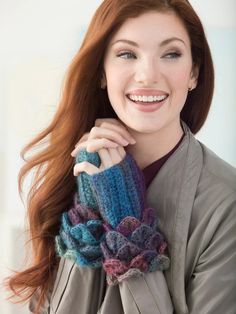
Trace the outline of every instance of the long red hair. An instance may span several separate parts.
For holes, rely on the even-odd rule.
[[[29,237],[32,244],[33,257],[28,268],[21,272],[17,272],[6,280],[6,285],[13,293],[12,297],[16,296],[20,297],[20,302],[27,301],[36,291],[39,296],[37,308],[34,313],[38,313],[48,291],[53,284],[53,273],[58,265],[58,259],[55,253],[54,238],[59,232],[61,213],[67,209],[71,204],[76,187],[72,169],[74,161],[70,154],[75,145],[85,132],[89,132],[97,118],[117,117],[110,104],[106,90],[100,89],[104,54],[109,40],[127,18],[135,17],[150,10],[157,10],[162,12],[173,11],[180,17],[187,29],[191,42],[193,63],[200,67],[197,87],[189,94],[180,116],[187,124],[193,133],[197,133],[205,122],[211,103],[214,85],[214,73],[211,55],[202,25],[197,15],[187,0],[104,0],[96,12],[90,24],[83,42],[78,52],[72,61],[67,73],[61,100],[51,124],[22,149],[21,155],[25,162],[19,173],[18,182],[20,195],[22,195],[22,187],[24,179],[30,171],[35,170],[33,182],[27,198],[27,212],[29,227]],[[44,147],[27,158],[26,154],[44,142]]]

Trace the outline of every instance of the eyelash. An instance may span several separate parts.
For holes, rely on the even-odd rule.
[[[173,56],[170,58],[168,57],[167,59],[176,59],[180,58],[182,54],[178,52],[171,52],[166,55],[164,56]]]
[[[136,59],[136,57],[134,53],[126,51],[125,51],[123,52],[122,52],[118,54],[117,53],[117,57],[120,57],[124,59],[129,59],[133,58]],[[177,59],[182,56],[182,54],[178,52],[171,52],[167,54],[163,57],[167,57],[167,58],[167,59],[174,60],[172,59]],[[131,58],[124,58],[124,56],[131,56]],[[166,56],[170,56],[172,57],[168,57]]]
[[[123,51],[125,52],[122,52],[118,54],[117,53],[117,57],[120,57],[124,59],[131,59],[129,58],[123,58],[124,56],[128,56],[128,55],[136,58],[136,56],[131,52]]]

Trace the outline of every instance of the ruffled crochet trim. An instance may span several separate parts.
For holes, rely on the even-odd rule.
[[[132,276],[138,276],[143,273],[156,271],[157,270],[164,270],[168,268],[170,262],[168,257],[164,254],[167,246],[162,235],[156,230],[157,222],[155,218],[155,214],[153,208],[146,208],[143,213],[142,220],[140,221],[134,217],[125,217],[120,223],[115,230],[108,230],[107,225],[106,228],[107,232],[104,240],[101,244],[102,251],[105,258],[103,266],[107,274],[107,280],[108,284],[114,285]]]
[[[103,224],[100,217],[98,213],[94,212],[94,210],[84,205],[79,204],[75,201],[73,207],[69,211],[62,214],[61,221],[61,226],[59,234],[55,239],[56,251],[59,256],[63,257],[68,258],[75,261],[78,265],[83,266],[88,266],[93,268],[102,266],[102,253],[101,249],[100,244],[104,237],[104,229]]]
[[[133,264],[128,267],[124,266],[122,262],[118,260],[113,260],[115,261],[110,260],[110,265],[108,264],[106,265],[106,269],[104,268],[107,273],[107,283],[110,285],[116,285],[123,281],[128,279],[128,278],[141,276],[148,272],[153,272],[158,270],[162,271],[168,269],[169,267],[170,262],[168,257],[164,255],[157,255],[149,264],[149,266],[147,263],[143,262],[142,258],[138,257],[133,263]],[[115,274],[111,272],[109,274],[109,268],[112,269],[122,270],[122,274]]]

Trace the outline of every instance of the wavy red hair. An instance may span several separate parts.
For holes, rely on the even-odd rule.
[[[197,15],[187,0],[104,0],[97,10],[90,24],[83,42],[78,52],[72,61],[67,73],[61,100],[56,113],[50,125],[25,146],[21,153],[25,163],[21,169],[18,178],[19,192],[22,196],[22,187],[24,179],[30,171],[35,170],[33,182],[27,198],[27,213],[29,225],[29,235],[32,246],[33,255],[31,263],[28,268],[7,278],[6,285],[16,296],[20,297],[20,302],[29,300],[31,296],[37,292],[39,296],[38,303],[35,313],[39,313],[40,308],[44,302],[47,292],[53,284],[53,272],[57,269],[58,261],[54,247],[54,238],[59,230],[61,213],[67,209],[71,204],[76,187],[73,171],[74,161],[70,154],[78,140],[93,127],[96,118],[117,117],[111,106],[106,91],[100,88],[103,65],[103,58],[109,40],[127,18],[135,17],[145,12],[152,10],[163,12],[171,11],[176,13],[184,23],[188,32],[191,43],[193,63],[199,67],[198,85],[188,96],[186,103],[180,116],[187,124],[193,133],[197,133],[205,122],[211,103],[214,85],[214,73],[211,55],[202,25]],[[33,150],[44,142],[44,147],[38,152],[31,153],[31,157],[26,157],[27,153]]]

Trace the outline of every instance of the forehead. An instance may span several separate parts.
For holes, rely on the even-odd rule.
[[[138,16],[134,18],[128,18],[121,26],[113,36],[110,41],[110,43],[120,39],[120,38],[131,39],[140,43],[148,41],[156,41],[160,42],[168,38],[172,37],[176,37],[180,38],[186,42],[186,44],[190,45],[190,41],[188,33],[186,28],[184,24],[180,18],[173,12],[169,11],[167,12],[149,11]]]

